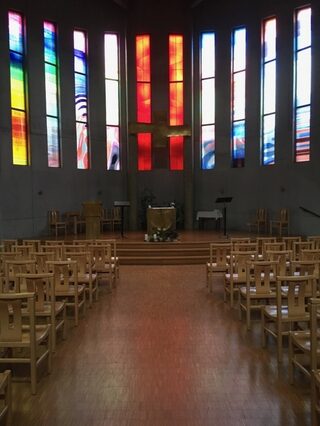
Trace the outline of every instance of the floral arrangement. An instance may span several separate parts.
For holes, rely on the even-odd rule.
[[[159,228],[157,228],[154,234],[149,236],[146,233],[146,241],[153,242],[159,242],[174,241],[178,238],[178,233],[175,231],[171,229]]]

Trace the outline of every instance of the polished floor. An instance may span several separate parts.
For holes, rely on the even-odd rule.
[[[178,266],[122,266],[119,286],[111,294],[102,288],[100,299],[80,322],[78,327],[69,326],[67,340],[59,343],[53,359],[53,370],[50,376],[43,375],[39,382],[37,395],[32,397],[28,383],[14,383],[13,425],[24,426],[118,426],[127,425],[178,426],[293,425],[301,426],[310,424],[310,412],[309,383],[301,374],[296,374],[296,386],[288,384],[287,360],[278,372],[274,344],[270,344],[267,351],[260,348],[260,330],[258,324],[254,324],[252,332],[248,333],[243,322],[239,321],[237,312],[223,302],[221,282],[217,281],[212,295],[208,294],[205,287],[205,267],[196,265]]]

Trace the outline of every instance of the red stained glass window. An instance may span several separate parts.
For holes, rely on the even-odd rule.
[[[151,170],[151,133],[140,133],[137,135],[138,147],[138,170],[142,171]]]
[[[184,124],[183,79],[183,35],[170,35],[169,38],[169,122],[171,126]],[[182,136],[169,137],[170,149],[170,170],[183,170],[184,166],[184,157],[183,153],[184,137]]]
[[[140,35],[136,37],[136,69],[137,115],[137,122],[142,123],[151,123],[151,86],[150,55],[150,35]],[[138,149],[138,170],[151,170],[152,166],[151,156],[152,138],[151,133],[140,133],[137,135]]]

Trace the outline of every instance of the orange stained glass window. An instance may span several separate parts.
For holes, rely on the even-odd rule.
[[[142,123],[151,123],[151,83],[150,36],[148,35],[138,35],[136,38],[136,68],[137,118],[137,122]],[[152,137],[151,133],[140,133],[137,135],[138,153],[138,170],[140,171],[151,170],[152,166]]]
[[[183,92],[184,88],[183,83],[183,35],[170,35],[169,38],[169,124],[172,126],[184,124],[184,105]],[[184,166],[184,157],[183,153],[184,137],[182,136],[169,137],[170,151],[170,170],[183,170]]]

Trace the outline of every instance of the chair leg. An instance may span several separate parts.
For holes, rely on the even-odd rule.
[[[289,380],[290,384],[293,384],[294,380],[293,378],[294,374],[293,355],[294,357],[293,349],[293,345],[292,336],[290,332],[289,334],[289,342],[288,361],[288,366]]]
[[[261,343],[263,348],[267,347],[266,346],[266,342],[265,325],[265,316],[263,312],[263,308],[261,308],[261,337],[262,339]]]
[[[36,357],[36,348],[32,346],[30,350],[30,364],[31,384],[31,392],[34,396],[36,393],[37,377],[37,373],[36,368],[37,370]]]

